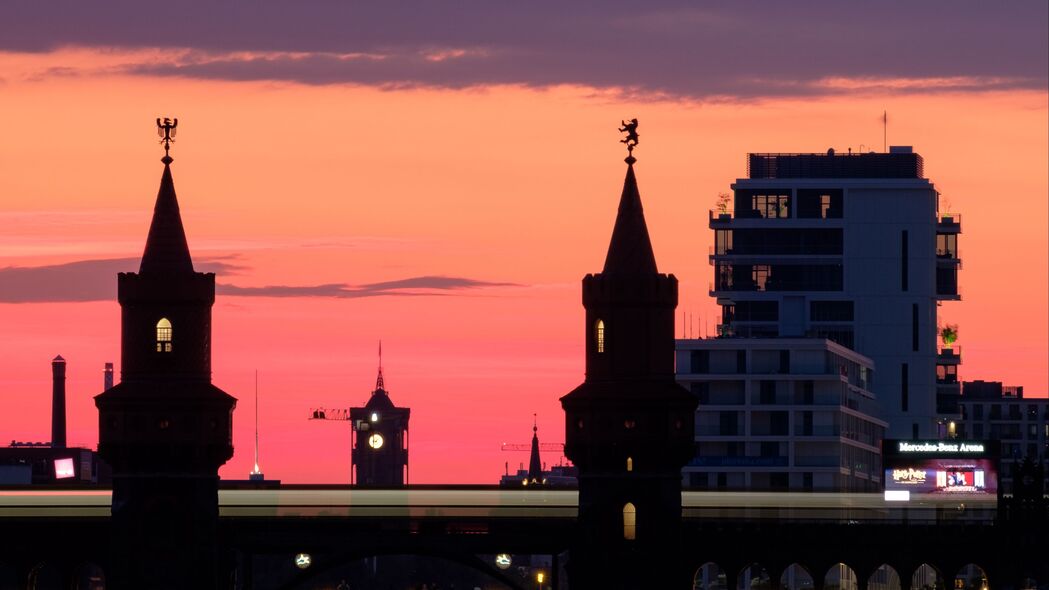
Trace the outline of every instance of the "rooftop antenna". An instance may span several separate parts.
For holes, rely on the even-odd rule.
[[[883,118],[882,116],[883,122],[883,152],[887,152],[887,110],[883,110]]]
[[[255,437],[254,460],[254,469],[249,475],[249,479],[254,480],[261,480],[265,478],[259,467],[259,445],[258,422],[258,372],[256,369],[255,374]]]

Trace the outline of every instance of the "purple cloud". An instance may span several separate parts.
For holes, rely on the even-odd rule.
[[[575,84],[684,98],[779,96],[855,92],[857,87],[826,83],[839,78],[871,80],[871,87],[901,92],[1023,88],[1044,90],[1049,82],[1049,5],[1043,0],[991,3],[968,0],[849,2],[818,0],[801,4],[772,0],[722,3],[601,1],[504,3],[487,1],[370,3],[337,1],[222,3],[189,0],[170,10],[131,0],[112,1],[103,12],[90,3],[68,0],[48,3],[14,2],[0,9],[0,50],[46,51],[65,46],[132,49],[158,47],[172,49],[166,58],[126,64],[128,73],[231,80],[285,80],[311,84],[355,83],[387,87],[426,86],[455,88],[493,84],[548,85]],[[901,79],[911,81],[903,86],[878,82]]]
[[[79,302],[109,300],[115,301],[117,296],[117,272],[137,272],[140,262],[140,258],[85,260],[62,264],[34,267],[18,267],[12,266],[0,268],[0,303],[61,302]],[[232,257],[200,258],[194,265],[196,271],[231,274],[241,269],[238,265],[225,261]]]
[[[0,267],[0,303],[115,301],[117,296],[116,273],[137,271],[139,262],[138,258],[121,258],[77,261],[63,264],[34,267]],[[435,276],[423,276],[391,281],[359,285],[337,284],[290,286],[243,287],[227,284],[217,284],[217,292],[222,295],[253,297],[318,297],[351,298],[383,296],[407,296],[440,295],[462,290],[492,287],[520,286],[512,283],[489,282],[459,277]],[[234,274],[243,268],[228,261],[236,257],[201,258],[194,264],[198,272],[212,272],[225,275]]]
[[[513,283],[490,282],[458,277],[436,276],[422,276],[398,280],[354,286],[346,284],[329,284],[306,286],[281,286],[241,287],[233,285],[218,285],[217,289],[220,294],[238,296],[284,297],[319,297],[352,298],[383,296],[411,296],[440,295],[462,290],[492,287],[514,287],[521,286]]]

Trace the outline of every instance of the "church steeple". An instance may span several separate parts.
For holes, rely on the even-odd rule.
[[[647,228],[633,165],[634,157],[627,158],[628,166],[617,216],[603,270],[603,274],[634,275],[653,275],[658,273],[655,258]]]
[[[531,443],[529,466],[527,477],[529,485],[536,484],[542,484],[544,481],[542,470],[542,464],[539,451],[539,442],[537,434],[537,425],[534,421],[533,428],[533,437]]]
[[[165,164],[155,205],[153,216],[140,266],[140,274],[178,274],[182,275],[194,272],[185,232],[181,218],[170,167],[171,157],[165,156]]]

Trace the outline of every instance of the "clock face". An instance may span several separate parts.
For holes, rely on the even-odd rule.
[[[384,439],[381,434],[377,433],[371,434],[367,440],[369,446],[374,449],[378,449],[382,447],[384,443]]]

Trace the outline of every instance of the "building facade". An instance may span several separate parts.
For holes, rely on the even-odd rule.
[[[886,426],[873,394],[874,374],[871,360],[829,340],[812,338],[724,338],[677,341],[677,380],[699,399],[695,428],[696,454],[683,471],[683,482],[692,489],[769,490],[854,492],[880,491],[882,479],[881,443]]]
[[[962,395],[959,400],[961,420],[956,429],[957,438],[990,439],[1000,441],[1001,449],[999,473],[1000,486],[1005,494],[1013,493],[1014,479],[1022,462],[1027,458],[1043,466],[1049,459],[1049,398],[1025,398],[1022,387],[1003,386],[1001,382],[972,381],[962,383]],[[1045,489],[1049,489],[1049,477],[1045,477]]]
[[[928,437],[936,433],[937,304],[961,298],[957,287],[959,218],[939,211],[937,189],[924,177],[922,158],[908,147],[893,146],[889,153],[749,154],[749,177],[733,183],[733,196],[710,215],[709,227],[715,232],[715,246],[710,258],[715,273],[710,292],[722,307],[722,335],[746,337],[813,337],[830,339],[871,359],[880,373],[875,389],[891,436],[899,438]]]

